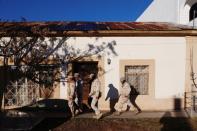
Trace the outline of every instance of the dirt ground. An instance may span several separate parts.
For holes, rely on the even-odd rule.
[[[92,119],[88,118],[90,119],[72,119],[53,129],[53,131],[63,131],[67,130],[72,131],[116,131],[197,131],[197,126],[196,128],[197,123],[197,119],[188,119],[190,120],[183,118],[170,118],[160,119],[156,118],[150,119],[106,119],[98,120]]]

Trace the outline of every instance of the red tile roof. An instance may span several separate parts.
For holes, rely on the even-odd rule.
[[[170,23],[154,22],[63,22],[59,21],[61,22],[0,22],[0,35],[4,34],[5,35],[15,32],[16,35],[19,32],[25,32],[28,34],[32,34],[33,31],[38,30],[46,30],[57,35],[62,33],[66,31],[66,32],[71,31],[85,31],[83,32],[92,31],[176,31],[193,30],[191,27],[187,26],[174,24]]]

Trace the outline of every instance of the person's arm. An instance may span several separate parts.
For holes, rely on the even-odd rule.
[[[70,95],[71,99],[73,99],[75,94],[75,83],[72,83],[71,86],[71,91]]]
[[[67,89],[67,96],[70,101],[71,88],[70,90],[70,84],[68,82]]]
[[[99,80],[97,80],[95,84],[97,85],[95,85],[96,87],[96,94],[95,94],[97,99],[98,99],[100,91],[101,84]]]
[[[93,90],[94,82],[92,82],[90,91],[89,96],[92,96],[93,94]]]
[[[123,88],[122,86],[119,90],[119,96],[123,95],[124,93],[123,92]]]
[[[124,87],[125,89],[125,94],[123,94],[127,97],[130,95],[131,89],[129,84],[127,82],[124,86],[126,87]]]

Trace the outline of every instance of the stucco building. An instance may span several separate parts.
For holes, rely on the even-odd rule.
[[[94,45],[101,45],[104,43],[113,43],[112,52],[106,52],[99,54],[99,58],[94,55],[82,60],[72,62],[67,68],[72,69],[71,74],[76,72],[80,73],[83,78],[85,83],[84,94],[84,102],[87,101],[88,90],[90,85],[86,79],[88,74],[97,72],[102,83],[102,97],[99,102],[99,105],[102,110],[109,110],[110,106],[110,99],[105,98],[117,99],[117,91],[120,87],[119,77],[125,76],[129,82],[139,93],[135,101],[142,110],[167,110],[179,108],[191,107],[192,105],[191,92],[196,90],[195,83],[196,83],[197,61],[197,36],[196,38],[197,32],[195,29],[196,25],[197,0],[153,0],[135,22],[21,22],[17,23],[13,22],[0,22],[0,35],[3,37],[11,37],[10,31],[14,31],[16,36],[24,31],[28,32],[29,37],[31,37],[31,31],[36,27],[40,29],[47,27],[48,31],[42,35],[46,37],[70,37],[65,41],[76,49],[85,50],[90,43]],[[55,83],[55,87],[53,93],[52,98],[63,99],[67,99],[66,93],[67,83],[60,81]],[[16,99],[5,100],[10,98],[6,97],[3,102],[9,105],[5,108],[24,105],[22,103],[16,104]],[[29,89],[24,89],[17,92],[23,97],[16,98],[22,101],[26,99]],[[33,92],[32,98],[43,97],[40,95],[34,95],[36,91]],[[62,70],[62,76],[66,76],[64,70],[61,66]],[[114,89],[110,95],[110,87]],[[11,94],[16,95],[16,91],[12,91]],[[61,46],[58,53],[61,55]],[[54,68],[50,68],[52,73]],[[42,68],[47,69],[44,65]],[[4,61],[1,58],[1,63]],[[4,77],[2,74],[0,77]]]
[[[86,84],[84,90],[84,103],[87,99],[88,89],[88,82],[85,81],[89,73],[98,73],[102,86],[102,96],[99,101],[99,105],[102,110],[109,110],[110,106],[110,99],[105,100],[108,94],[110,98],[119,97],[109,93],[110,87],[119,90],[120,86],[119,78],[125,76],[129,82],[139,93],[135,101],[142,110],[169,110],[179,108],[183,108],[186,106],[192,106],[187,104],[190,100],[185,99],[185,92],[190,92],[194,89],[191,77],[191,73],[197,71],[197,60],[196,56],[197,48],[196,41],[197,43],[197,31],[191,27],[167,23],[122,22],[44,22],[22,22],[15,26],[16,23],[9,22],[1,26],[0,34],[4,37],[10,37],[8,32],[11,30],[16,32],[16,34],[24,29],[28,30],[31,37],[31,27],[48,27],[50,31],[44,36],[57,37],[69,36],[69,39],[65,41],[76,49],[85,50],[89,44],[100,45],[104,43],[114,43],[113,49],[113,53],[102,53],[99,58],[94,55],[79,61],[75,61],[69,65],[72,70],[71,74],[76,72],[80,73]],[[53,94],[51,98],[62,99],[67,99],[66,92],[67,85],[66,82],[59,81],[55,86]],[[9,108],[18,105],[12,105],[6,107]],[[25,91],[24,89],[23,94],[25,100]],[[193,68],[190,67],[192,62]],[[8,102],[8,99],[3,101]]]

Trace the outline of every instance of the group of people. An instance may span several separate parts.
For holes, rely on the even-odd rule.
[[[73,117],[77,114],[83,112],[82,104],[83,90],[83,82],[81,78],[80,77],[79,73],[75,73],[74,76],[68,76],[67,97],[68,95],[68,104],[72,114],[72,118]],[[92,97],[91,106],[95,113],[95,118],[100,119],[102,116],[102,114],[96,105],[101,95],[101,84],[96,74],[91,74],[90,73],[89,78],[92,82],[91,83],[91,88],[90,90],[89,97]],[[74,104],[75,102],[76,106],[74,106]]]
[[[82,106],[83,85],[83,82],[80,77],[78,73],[75,73],[74,76],[69,76],[68,79],[68,89],[67,87],[68,104],[70,109],[73,117],[80,112],[82,112],[83,111]],[[103,114],[100,111],[97,106],[96,107],[98,101],[101,96],[101,83],[98,78],[96,74],[91,74],[90,73],[89,78],[92,82],[91,83],[91,87],[89,95],[92,99],[91,104],[91,108],[94,110],[95,114],[95,118],[99,119],[101,118]],[[127,106],[131,107],[131,103],[130,99],[131,93],[131,88],[129,84],[123,76],[120,80],[122,87],[119,91],[119,97],[118,101],[115,106],[116,111],[115,114],[116,115],[120,115],[120,114],[123,110],[124,103],[125,104],[127,104]],[[137,113],[140,113],[141,111],[138,107],[137,109]],[[74,103],[76,103],[77,107],[74,107]]]

